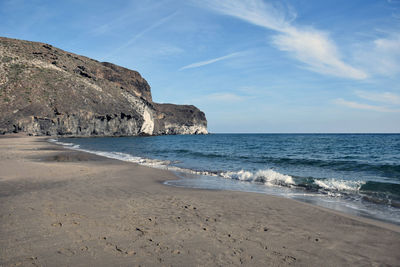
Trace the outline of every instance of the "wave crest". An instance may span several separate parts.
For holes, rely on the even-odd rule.
[[[271,169],[266,170],[260,170],[253,172],[242,170],[235,172],[226,172],[220,173],[220,177],[244,181],[261,183],[269,185],[277,185],[290,187],[295,184],[293,177],[288,175],[282,174]]]
[[[341,180],[333,179],[318,179],[314,180],[314,183],[318,185],[321,188],[325,190],[334,191],[359,191],[361,187],[366,182],[362,181]]]
[[[207,176],[219,177],[241,181],[262,184],[268,186],[280,186],[295,189],[301,189],[307,192],[317,192],[331,197],[354,196],[358,196],[362,195],[364,200],[382,203],[387,203],[393,206],[400,207],[400,190],[400,184],[368,181],[352,180],[347,180],[331,178],[320,178],[292,176],[280,173],[271,169],[264,169],[253,171],[242,170],[238,171],[228,171],[194,170],[174,165],[180,162],[165,160],[153,159],[135,156],[126,153],[118,152],[99,151],[83,149],[77,144],[61,142],[56,139],[48,139],[49,142],[58,144],[70,149],[86,152],[114,159],[131,162],[150,167],[184,173]]]

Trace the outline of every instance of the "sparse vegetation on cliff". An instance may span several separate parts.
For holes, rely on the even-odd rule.
[[[193,106],[183,106],[167,104],[157,104],[153,102],[149,84],[139,73],[110,63],[98,61],[63,51],[48,44],[4,38],[0,38],[0,133],[19,132],[26,132],[33,135],[65,135],[84,136],[99,135],[103,136],[126,135],[194,134],[202,134],[207,133],[207,123],[204,113]]]

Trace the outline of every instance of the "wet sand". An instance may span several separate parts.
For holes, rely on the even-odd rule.
[[[45,138],[17,136],[0,138],[0,266],[156,266],[218,266],[236,265],[259,266],[400,266],[400,226],[348,215],[288,199],[252,193],[176,188],[163,185],[163,181],[176,178],[173,173],[65,149],[47,142]]]

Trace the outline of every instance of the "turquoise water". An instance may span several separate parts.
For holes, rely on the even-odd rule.
[[[208,135],[190,136],[185,135],[173,136],[102,138],[60,138],[58,141],[70,147],[114,158],[135,162],[152,167],[169,169],[176,172],[181,179],[166,183],[175,186],[246,191],[284,196],[358,215],[365,216],[400,224],[400,134],[212,134]]]

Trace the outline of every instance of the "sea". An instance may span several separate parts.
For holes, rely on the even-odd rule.
[[[313,204],[358,216],[362,216],[400,225],[400,134],[211,134],[207,135],[181,135],[134,137],[61,138],[49,140],[66,147],[124,161],[132,162],[155,168],[168,169],[176,174],[178,179],[164,182],[170,186],[221,190],[242,191],[279,196]]]

